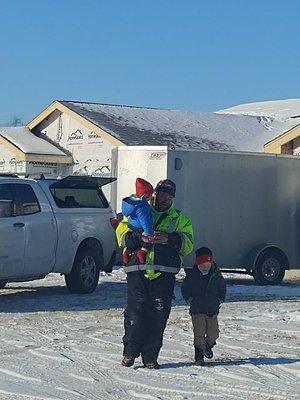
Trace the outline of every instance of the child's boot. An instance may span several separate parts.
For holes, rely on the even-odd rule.
[[[204,350],[204,356],[209,359],[213,358],[213,354],[212,347],[210,346],[206,343]]]
[[[204,366],[204,356],[202,348],[196,347],[195,348],[195,364],[200,366]]]
[[[127,249],[126,249],[123,251],[122,258],[124,264],[128,264],[130,260],[131,256],[131,252]]]
[[[136,256],[138,260],[139,264],[145,264],[146,260],[146,256],[147,250],[148,249],[142,248],[137,251]]]

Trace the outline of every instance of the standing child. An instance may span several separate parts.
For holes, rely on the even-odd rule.
[[[186,271],[186,275],[182,287],[182,294],[185,300],[190,306],[189,312],[192,319],[194,337],[195,357],[195,361],[197,365],[204,365],[204,356],[209,359],[213,357],[212,349],[215,344],[219,334],[218,317],[220,305],[225,299],[226,293],[226,284],[224,279],[213,259],[213,255],[210,249],[205,247],[201,247],[195,251],[196,258],[194,268]]]
[[[137,178],[135,184],[135,194],[125,198],[122,201],[122,215],[128,217],[128,225],[133,229],[143,229],[143,236],[148,238],[149,243],[144,243],[142,247],[136,252],[137,259],[140,264],[145,264],[146,254],[152,246],[151,241],[153,237],[154,233],[151,208],[149,202],[152,196],[154,190],[152,184],[141,178]],[[130,260],[130,253],[126,248],[123,253],[123,261],[126,265]]]

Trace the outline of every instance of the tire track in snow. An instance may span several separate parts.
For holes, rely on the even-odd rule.
[[[241,376],[238,372],[238,370],[236,374],[229,373],[231,381],[234,377],[242,381],[246,379],[248,382],[257,383],[263,387],[268,385],[272,388],[276,387],[277,391],[279,388],[279,393],[282,392],[283,388],[287,388],[285,384],[285,379],[291,380],[290,376],[285,376],[283,380],[282,377],[277,369],[277,365],[273,370],[272,365],[265,365],[268,370],[262,371],[261,366],[253,364],[250,368],[254,368],[257,373],[251,373],[249,378],[245,378],[245,373]],[[221,333],[221,338],[227,340],[233,341],[238,345],[226,344],[220,340],[220,347],[224,345],[229,348],[237,351],[235,351],[241,359],[243,356],[247,356],[250,364],[252,357],[255,363],[255,358],[251,353],[255,352],[255,356],[259,355],[257,354],[257,348],[253,348],[252,344],[256,342],[263,343],[260,341],[253,341],[246,343],[246,345],[250,344],[250,348],[248,351],[249,345],[245,350],[245,334],[241,339],[230,336]],[[288,390],[285,390],[283,394],[278,396],[289,398],[294,398],[294,393],[295,387],[293,387],[293,381],[290,389],[288,386]],[[273,361],[276,361],[276,356],[278,359],[278,354],[273,352],[267,355],[264,352],[264,356],[261,358],[266,358],[271,355],[271,354],[275,356]],[[182,331],[180,336],[184,336],[189,338],[193,338],[188,332]],[[218,370],[214,370],[214,374],[215,373],[222,376],[226,378],[226,372],[221,372],[220,375]],[[272,394],[267,391],[263,394],[269,399]],[[259,328],[255,328],[258,336],[261,335]],[[278,379],[280,377],[280,381],[277,383],[273,382]],[[236,330],[239,331],[238,326],[235,326]],[[277,344],[272,343],[273,346],[276,346]],[[261,394],[263,392],[259,389]],[[253,377],[254,374],[255,380]]]
[[[154,396],[154,395],[138,393],[133,391],[134,390],[129,390],[129,394],[133,397],[138,398],[136,399],[153,400],[161,400],[161,397]]]
[[[86,336],[89,338],[94,340],[98,342],[104,343],[109,345],[123,349],[123,344],[119,343],[115,343],[115,342],[99,338],[100,337],[94,336]]]
[[[60,361],[71,363],[73,362],[72,359],[57,351],[58,352],[44,348],[43,350],[41,347],[40,351],[38,351],[30,349],[29,352],[34,355],[38,357],[45,358],[52,360],[62,362]],[[46,354],[46,352],[57,353],[60,355]],[[41,352],[44,351],[45,353]]]
[[[83,398],[87,399],[86,394],[87,393],[76,391],[77,390],[72,390],[62,387],[56,386],[56,389],[63,392],[70,394],[73,396],[76,395],[77,396],[81,396],[79,397]],[[75,397],[71,397],[73,398]]]
[[[93,396],[99,396],[94,398],[97,400],[101,399],[110,400],[122,400],[128,398],[128,391],[123,389],[122,387],[116,387],[115,382],[111,375],[111,368],[104,370],[103,368],[99,369],[99,364],[96,360],[92,360],[91,357],[87,362],[86,358],[82,359],[78,356],[75,360],[76,368],[82,370],[89,378],[93,380],[97,390],[97,394],[93,394]],[[107,362],[106,357],[103,361]],[[103,397],[99,397],[100,395]]]
[[[252,393],[254,395],[262,394],[269,399],[270,394],[268,391],[264,391],[262,387],[257,388],[252,388],[247,390],[248,393]],[[166,379],[171,377],[176,378],[183,378],[183,373],[173,373],[167,372],[163,374]],[[108,353],[106,357],[102,354],[100,357],[106,361],[112,363],[116,363],[116,361],[111,359]],[[262,372],[263,377],[272,378],[272,379],[278,375],[271,373],[267,373]],[[218,382],[218,386],[223,390],[228,391],[228,386],[225,385]],[[249,377],[248,382],[257,383],[259,383],[259,385],[264,386],[266,382],[255,382],[255,379],[250,379]],[[285,393],[282,395],[278,395],[277,399],[287,398]],[[171,359],[168,357],[162,357],[161,355],[160,359],[164,359],[169,361]],[[214,378],[213,380],[208,377],[207,376],[206,381],[214,382]],[[242,380],[246,380],[242,377],[236,376],[237,379]],[[235,386],[237,390],[243,390],[236,384]],[[102,340],[99,341],[106,343],[108,341]],[[160,371],[160,375],[162,375],[163,368]],[[172,359],[177,361],[178,357]],[[257,366],[253,365],[254,368],[257,368]],[[236,348],[240,351],[240,347]],[[164,350],[165,354],[168,350]],[[114,345],[115,343],[108,342]],[[91,352],[94,354],[97,352]],[[219,371],[214,371],[217,373]],[[197,368],[199,367],[194,367]]]
[[[115,380],[128,386],[132,389],[132,386],[142,389],[144,394],[146,389],[149,393],[149,394],[153,396],[153,393],[156,393],[156,399],[157,397],[157,393],[168,393],[173,395],[177,394],[187,395],[195,397],[199,397],[200,396],[206,398],[217,398],[224,399],[224,394],[213,393],[206,391],[204,392],[201,388],[201,391],[197,390],[197,391],[176,388],[156,386],[158,385],[154,381],[153,385],[144,383],[140,381],[132,381],[128,379],[123,376],[121,377],[114,374],[113,376]],[[229,397],[235,400],[240,400],[240,398],[233,395],[229,394]]]
[[[37,378],[32,377],[15,372],[8,369],[0,368],[0,373],[10,376],[14,377],[15,378],[19,378],[26,381],[37,382],[42,382],[42,380]]]
[[[16,392],[10,391],[7,390],[7,391],[0,388],[0,393],[9,395],[10,396],[17,396],[16,399],[17,400],[22,400],[22,399],[26,400],[30,399],[31,400],[62,400],[61,398],[55,397],[49,397],[33,395],[28,395]],[[3,398],[0,400],[4,400]]]
[[[237,338],[231,335],[221,333],[221,339],[219,340],[224,340],[224,339],[232,341],[244,341],[247,337],[248,341],[247,339],[248,344],[257,344],[261,345],[265,348],[266,344],[269,348],[269,346],[279,348],[282,350],[285,349],[290,349],[294,351],[295,351],[295,345],[289,346],[286,342],[282,342],[276,341],[276,343],[267,341],[265,341],[254,339],[252,335],[249,335],[245,338],[244,334],[242,339]],[[258,331],[257,336],[261,336],[259,332]],[[270,340],[269,336],[265,335]],[[278,338],[274,338],[275,341]],[[257,349],[257,347],[254,348]]]
[[[252,385],[258,386],[257,389],[249,388],[249,392],[257,395],[256,390],[259,390],[259,394],[263,394],[269,398],[268,396],[275,396],[272,392],[272,389],[276,389],[276,391],[280,393],[277,396],[290,399],[297,390],[297,386],[287,386],[286,381],[284,377],[280,375],[279,371],[275,370],[262,371],[261,367],[249,364],[246,365],[241,365],[239,369],[236,372],[235,379],[241,378],[241,380],[245,379],[249,380],[251,379],[247,377],[251,377]],[[219,376],[219,367],[216,367],[214,373]],[[220,375],[224,375],[228,374],[226,367],[225,371],[221,371]],[[236,388],[239,385],[233,381],[232,381]],[[233,377],[231,372],[229,373],[231,378]],[[242,373],[242,377],[238,376]],[[271,393],[267,393],[270,391]]]
[[[29,352],[32,349],[38,349],[41,347],[37,346],[25,346],[27,347],[19,348],[18,348],[14,350],[8,350],[0,351],[0,356],[6,356],[19,355],[23,353]]]
[[[292,369],[282,365],[278,365],[274,366],[270,365],[269,370],[280,380],[282,385],[284,385],[286,388],[288,384],[292,389],[299,387],[300,381],[300,371],[293,371]]]
[[[252,369],[249,377],[245,376],[245,368],[240,368],[244,366],[243,364],[237,368],[233,370],[235,372],[228,372],[228,367],[222,365],[222,359],[219,359],[217,356],[215,361],[212,361],[212,367],[215,362],[220,363],[220,365],[214,367],[214,374],[223,376],[229,373],[231,382],[233,377],[241,381],[247,381],[255,385],[260,392],[260,394],[266,385],[266,377],[269,379],[268,384],[272,387],[276,386],[276,389],[282,390],[284,387],[285,377],[280,376],[280,374],[276,367],[273,370],[272,365],[266,366],[270,371],[263,372],[260,365],[251,364],[251,359],[249,359],[249,366],[248,364],[244,365],[250,368],[253,368],[256,373],[255,375]],[[223,361],[230,363],[232,361],[234,365],[235,360],[231,357]],[[218,385],[221,389],[225,389],[222,383],[218,377]],[[274,385],[273,382],[275,377],[277,383],[278,376],[282,380]],[[259,374],[263,376],[263,380],[257,378]],[[295,393],[297,391],[295,387],[291,387]],[[238,347],[239,355],[241,355],[240,351],[241,347]],[[270,396],[267,390],[265,396]],[[282,396],[282,397],[286,396],[286,390]],[[205,367],[203,371],[206,371]],[[219,369],[222,368],[222,371]],[[242,374],[239,372],[242,371]],[[239,361],[239,359],[236,360]]]
[[[18,382],[4,381],[2,382],[1,383],[0,394],[4,394],[10,396],[16,396],[17,400],[25,399],[34,400],[63,400],[62,398],[55,395],[43,394],[35,393],[37,389],[30,387],[21,385]],[[1,395],[1,400],[4,398]]]
[[[84,382],[94,383],[95,381],[95,379],[91,378],[78,375],[71,372],[69,372],[68,375],[76,379],[81,380]]]
[[[251,380],[252,384],[260,387],[249,387],[246,389],[241,385],[235,382],[233,383],[231,378],[227,384],[224,382],[220,382],[219,378],[212,378],[208,369],[209,368],[203,367],[205,368],[200,368],[201,372],[199,384],[209,383],[213,389],[216,382],[218,388],[221,392],[233,397],[238,396],[242,396],[238,399],[244,398],[245,394],[251,395],[250,399],[253,399],[254,397],[270,399],[272,394],[261,385],[257,385],[254,379]],[[192,387],[195,383],[194,381],[185,375],[174,373],[166,372],[168,373],[163,373],[163,368],[158,371],[159,376],[166,382],[172,375],[172,378],[177,378],[177,383],[180,379],[185,381],[185,385],[181,385],[184,387],[187,384]],[[122,374],[121,378],[116,378],[126,383],[126,381],[131,382],[135,379],[133,375],[132,379],[125,379]],[[275,395],[274,399],[286,399],[286,393],[283,394]],[[161,388],[153,386],[147,384],[149,390],[155,390],[159,392]],[[173,392],[188,394],[180,389],[179,389],[174,389]],[[223,395],[218,393],[210,394],[212,396],[218,397],[222,397]],[[189,394],[195,395],[197,392],[189,391]],[[219,371],[217,369],[214,371],[214,375],[218,374]],[[195,366],[195,370],[199,371],[199,367]],[[150,376],[151,371],[147,371],[149,374],[145,376]],[[169,388],[166,388],[162,390],[169,390]],[[135,384],[139,385],[139,382]],[[201,379],[203,376],[203,380]]]
[[[200,396],[206,398],[212,397],[213,398],[231,398],[240,400],[241,399],[270,399],[287,400],[286,393],[282,394],[275,394],[266,390],[262,390],[262,388],[255,388],[248,387],[246,390],[244,386],[240,386],[235,383],[228,383],[228,385],[221,384],[217,378],[214,382],[217,382],[217,389],[220,389],[220,393],[212,392],[216,387],[210,387],[211,392],[203,391],[203,384],[207,383],[206,376],[203,381],[199,381],[200,386],[198,391],[189,390],[189,391],[183,389],[157,386],[156,382],[152,385],[148,383],[143,383],[140,381],[134,383],[135,386],[140,387],[149,391],[152,396],[152,390],[155,394],[162,392],[181,394],[186,395],[198,397]],[[115,376],[115,379],[131,386],[131,388],[133,383],[131,380],[121,377]],[[195,382],[191,382],[192,387]]]

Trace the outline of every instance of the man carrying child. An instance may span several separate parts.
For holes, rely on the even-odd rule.
[[[173,205],[176,189],[175,183],[167,179],[159,182],[154,191],[154,204],[151,208],[151,212],[154,235],[143,235],[143,229],[137,229],[130,224],[129,217],[125,216],[116,229],[116,233],[119,246],[124,249],[125,270],[127,274],[127,306],[124,313],[124,322],[125,334],[123,338],[124,347],[122,365],[129,367],[133,365],[136,358],[141,355],[144,366],[151,369],[159,367],[157,360],[162,345],[163,335],[170,312],[175,279],[175,274],[179,272],[183,257],[189,254],[193,248],[193,231],[190,219]],[[150,246],[144,245],[150,242]]]

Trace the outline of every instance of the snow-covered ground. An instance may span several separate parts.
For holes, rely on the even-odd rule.
[[[0,393],[0,400],[35,400],[124,399],[172,400],[197,399],[278,400],[299,399],[300,373],[300,281],[288,281],[277,287],[260,287],[255,285],[250,277],[228,278],[228,300],[222,307],[220,318],[221,337],[215,350],[215,360],[208,363],[206,368],[192,365],[193,348],[191,324],[187,309],[180,296],[180,282],[176,282],[174,305],[165,334],[164,345],[159,359],[161,370],[145,370],[139,358],[133,368],[124,368],[120,364],[122,350],[123,318],[122,312],[125,305],[126,290],[125,275],[121,268],[108,275],[102,276],[97,290],[91,295],[80,296],[68,294],[61,276],[51,275],[44,280],[27,283],[10,284],[8,289],[1,290]]]

